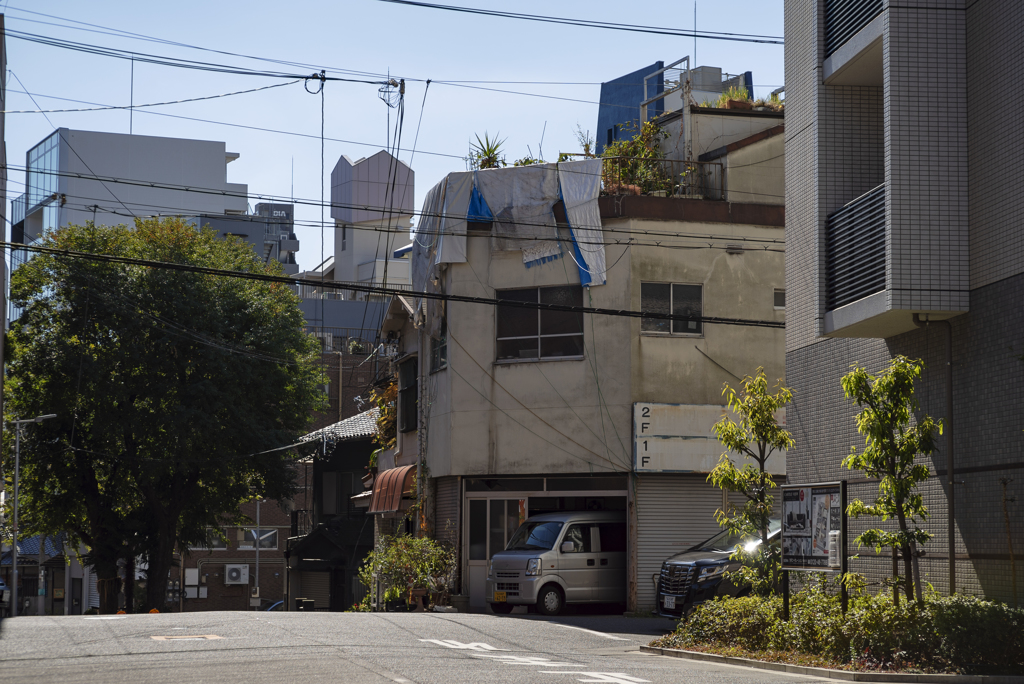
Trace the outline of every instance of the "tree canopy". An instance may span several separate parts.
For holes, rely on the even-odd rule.
[[[284,500],[293,492],[294,476],[286,446],[303,433],[320,396],[316,340],[302,332],[303,320],[296,295],[284,284],[101,261],[43,252],[14,271],[11,278],[11,301],[24,310],[9,331],[5,416],[8,420],[55,412],[57,418],[26,428],[22,444],[21,517],[25,533],[66,533],[89,548],[88,558],[101,582],[115,583],[117,559],[142,555],[148,563],[147,604],[161,606],[174,549],[203,544],[211,529],[242,521],[239,505],[255,496]],[[69,226],[47,233],[40,246],[244,272],[280,274],[278,263],[265,264],[246,243],[234,238],[223,240],[178,218],[136,220],[134,227]],[[10,459],[13,434],[7,434],[5,457]],[[101,601],[109,611],[111,595],[101,589]]]

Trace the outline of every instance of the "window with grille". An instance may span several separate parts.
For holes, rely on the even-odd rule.
[[[584,356],[583,315],[582,311],[557,311],[500,304],[497,308],[497,360],[522,360],[552,358],[579,357]],[[563,306],[583,307],[582,287],[578,285],[534,288],[518,290],[501,290],[496,293],[499,300],[510,302],[555,304]]]
[[[430,349],[431,353],[430,364],[430,369],[432,373],[443,369],[447,367],[447,339],[446,318],[442,317],[438,337],[430,337]]]
[[[703,335],[702,320],[703,311],[702,302],[702,285],[670,283],[641,283],[641,311],[684,317],[677,320],[642,317],[641,330],[645,332],[684,335]]]

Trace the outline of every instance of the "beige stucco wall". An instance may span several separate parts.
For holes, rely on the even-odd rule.
[[[726,199],[731,202],[753,203],[785,205],[785,184],[784,135],[775,135],[768,138],[732,151],[725,157],[727,186],[726,191]]]
[[[449,369],[428,376],[429,423],[427,461],[431,477],[451,475],[585,473],[630,470],[632,457],[632,403],[638,401],[694,404],[722,404],[722,384],[764,365],[771,379],[784,377],[784,336],[782,330],[706,324],[702,337],[641,335],[639,318],[585,315],[585,359],[495,363],[496,308],[487,305],[451,302],[449,306]],[[783,254],[756,249],[729,256],[722,248],[732,238],[743,236],[782,240],[782,228],[655,221],[619,220],[604,226],[628,230],[674,230],[684,234],[717,236],[715,240],[694,240],[695,249],[615,245],[607,247],[608,284],[583,290],[585,306],[640,310],[640,281],[688,282],[704,284],[704,315],[784,321],[784,312],[773,309],[773,289],[784,287]],[[447,292],[493,298],[496,289],[572,284],[579,282],[577,266],[569,257],[526,269],[520,252],[492,252],[490,237],[473,236],[468,239],[468,264],[451,264],[444,275]]]

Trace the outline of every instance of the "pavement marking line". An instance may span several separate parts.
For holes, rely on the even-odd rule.
[[[587,679],[576,679],[580,682],[593,682],[617,684],[632,684],[639,683],[650,684],[651,681],[633,677],[622,673],[573,672],[573,673],[561,671],[539,671],[539,673],[546,674],[565,674],[582,675],[593,678]]]
[[[224,638],[216,635],[174,635],[170,636],[151,636],[151,639],[156,640],[165,641],[172,640],[176,641],[185,640],[216,640]]]
[[[565,662],[555,662],[545,658],[536,656],[493,655],[487,654],[470,654],[474,657],[481,658],[491,658],[503,663],[513,665],[526,665],[547,666],[570,667],[582,667],[585,665]]]
[[[87,616],[83,619],[90,620],[113,620],[126,619],[127,616]]]
[[[576,630],[585,632],[613,640],[627,641],[631,641],[631,639],[616,636],[592,630],[556,622],[547,622],[552,625]]]
[[[488,644],[480,642],[464,643],[458,641],[452,640],[422,639],[418,641],[431,643],[453,649],[480,651],[505,651],[508,649],[499,649]]]

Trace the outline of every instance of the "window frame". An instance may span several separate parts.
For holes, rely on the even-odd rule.
[[[211,528],[207,528],[207,544],[202,546],[197,546],[189,545],[189,551],[205,551],[209,552],[220,551],[227,551],[229,545],[226,537],[222,540],[213,533],[216,531]],[[212,543],[215,539],[222,542],[223,546],[213,546]]]
[[[546,311],[537,307],[537,331],[535,335],[514,335],[502,337],[498,336],[499,323],[497,319],[501,312],[501,304],[495,307],[495,364],[529,363],[559,361],[576,361],[586,359],[585,319],[581,318],[580,323],[580,332],[545,334],[541,333],[543,324],[542,315]],[[542,342],[545,338],[550,339],[567,337],[579,337],[581,341],[582,353],[573,355],[553,356],[542,356]],[[537,339],[537,357],[501,358],[498,354],[499,342],[520,339]],[[540,304],[542,291],[548,289],[557,289],[569,287],[579,288],[582,302],[582,285],[569,284],[562,285],[540,286],[517,288],[495,289],[495,298],[501,300],[502,293],[533,291],[536,295],[536,302]],[[569,312],[553,312],[549,311],[546,313],[571,313]]]
[[[700,330],[696,332],[675,332],[673,328],[676,321],[669,319],[670,331],[646,330],[643,327],[645,320],[664,320],[662,319],[646,319],[641,316],[641,336],[693,338],[704,338],[703,320],[705,311],[704,300],[704,284],[692,282],[664,281],[641,281],[641,288],[640,299],[641,310],[644,310],[642,289],[644,284],[657,285],[669,285],[669,312],[674,310],[674,286],[681,286],[696,287],[700,288]]]
[[[257,540],[263,538],[273,531],[274,537],[273,546],[259,546],[259,551],[271,551],[278,550],[280,532],[277,527],[262,527],[258,528],[252,527],[243,527],[243,541],[240,541],[237,547],[238,551],[255,551],[257,547]],[[254,533],[254,539],[251,541],[247,538],[250,533]]]
[[[441,317],[439,338],[430,337],[430,373],[435,373],[444,370],[448,368],[447,325],[446,315]]]
[[[399,364],[399,382],[397,428],[399,433],[408,433],[418,429],[418,392],[419,368],[418,357],[414,355],[402,360]],[[403,368],[407,368],[411,365],[412,370],[411,375],[407,371],[403,373]]]
[[[774,310],[779,311],[785,311],[786,307],[786,288],[774,288],[773,293],[773,306]],[[776,302],[776,299],[780,293],[783,299],[783,303],[780,307]]]

